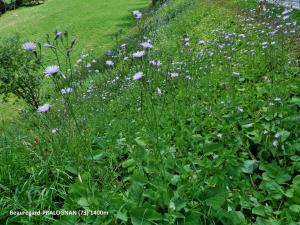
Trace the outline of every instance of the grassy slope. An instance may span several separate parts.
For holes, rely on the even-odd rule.
[[[51,34],[56,30],[65,30],[70,31],[71,35],[76,36],[80,44],[76,50],[80,51],[84,49],[88,50],[94,48],[97,54],[109,48],[113,45],[111,39],[113,34],[121,29],[126,33],[133,23],[133,19],[129,16],[132,10],[144,8],[150,2],[147,0],[112,0],[108,1],[102,0],[91,0],[87,1],[79,0],[48,0],[46,3],[39,6],[19,8],[15,11],[11,11],[3,15],[0,19],[0,32],[2,38],[11,35],[15,32],[18,32],[24,40],[36,40],[43,41],[46,34]]]
[[[145,60],[134,62],[121,60],[125,55],[120,55],[120,67],[94,79],[94,91],[81,97],[74,103],[80,127],[84,135],[84,140],[77,134],[72,121],[62,119],[64,115],[57,110],[60,104],[54,104],[53,111],[46,115],[28,115],[27,122],[19,125],[19,130],[12,128],[0,136],[1,162],[2,197],[0,203],[5,209],[71,209],[84,208],[109,210],[111,216],[82,218],[86,224],[90,221],[100,224],[135,224],[140,224],[147,219],[158,224],[234,224],[238,225],[255,223],[259,225],[272,224],[286,225],[298,216],[289,207],[299,203],[299,190],[295,188],[299,169],[299,151],[299,126],[297,104],[299,78],[294,60],[289,65],[292,49],[289,40],[283,45],[263,50],[260,43],[270,40],[265,35],[254,35],[238,17],[236,5],[226,1],[209,1],[175,0],[149,18],[150,32],[146,34],[153,40],[154,47]],[[247,38],[237,42],[237,51],[232,51],[228,48],[222,49],[218,46],[223,44],[224,38],[216,33],[216,29],[246,34]],[[122,78],[142,70],[150,81],[150,86]],[[187,48],[181,52],[183,35],[190,35],[194,56]],[[158,71],[148,66],[149,59],[160,59],[164,65]],[[246,42],[255,42],[255,57],[244,53],[244,49],[252,49]],[[76,217],[64,217],[58,224],[75,224]],[[143,33],[127,51],[126,55],[140,49],[135,43],[142,39]],[[32,224],[51,223],[48,219],[35,217]],[[279,146],[273,147],[275,132],[280,132]],[[168,72],[180,72],[180,77],[173,79],[168,78]],[[208,42],[206,47],[197,46],[198,38]],[[53,136],[50,131],[55,126],[61,131]],[[162,89],[162,97],[155,95],[157,86]],[[232,77],[232,72],[241,72],[241,78]],[[199,61],[199,55],[203,48],[205,58]],[[23,217],[22,224],[29,224],[28,218]],[[229,51],[233,61],[224,60],[228,55]],[[257,25],[262,29],[270,29],[270,26]],[[9,222],[22,218],[10,217]],[[242,173],[242,168],[253,175]],[[259,170],[253,165],[259,161]],[[296,198],[291,198],[291,192],[295,192]],[[165,223],[159,219],[163,214]],[[215,56],[209,56],[212,50]],[[116,81],[116,75],[122,79]],[[192,80],[186,79],[190,75]]]

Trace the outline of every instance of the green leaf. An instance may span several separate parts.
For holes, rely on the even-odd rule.
[[[295,205],[290,205],[289,209],[294,212],[296,213],[300,213],[300,205],[299,205],[293,204]]]
[[[146,142],[139,137],[138,137],[134,139],[137,144],[142,147],[145,147],[147,145]]]
[[[89,203],[87,198],[83,197],[81,197],[77,202],[81,207],[85,207],[84,208],[89,206]]]
[[[134,159],[129,159],[127,160],[122,163],[122,167],[125,168],[127,168],[133,165],[134,165],[135,161]]]
[[[248,160],[244,161],[244,166],[243,164],[242,170],[243,172],[248,174],[252,174],[257,167],[258,166],[258,162],[255,160]]]
[[[154,209],[142,207],[138,207],[140,208],[136,208],[131,211],[131,221],[133,225],[148,225],[153,224],[149,222],[161,220],[162,218],[161,214],[155,211]]]
[[[220,189],[216,188],[217,189],[209,190],[207,194],[211,197],[208,197],[205,201],[207,205],[215,209],[219,209],[225,202],[227,197],[227,193],[224,189]]]
[[[120,211],[118,211],[116,215],[115,213],[115,216],[116,218],[121,220],[125,222],[129,221],[128,220],[127,213],[124,213]]]
[[[300,106],[300,98],[298,97],[293,97],[290,101],[290,103]]]

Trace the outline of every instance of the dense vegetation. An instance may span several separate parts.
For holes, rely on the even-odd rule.
[[[39,74],[47,75],[34,88],[39,88],[40,104],[35,107],[30,100],[17,121],[0,125],[0,185],[0,222],[4,224],[169,224],[280,225],[298,225],[300,220],[300,124],[299,13],[268,4],[267,10],[256,12],[255,1],[229,0],[170,0],[145,12],[136,11],[132,14],[137,20],[137,31],[131,33],[103,56],[97,60],[92,53],[81,54],[75,64],[70,60],[78,43],[65,32],[58,32],[47,38],[46,45],[30,42],[16,45],[21,49],[8,48],[26,58],[21,59],[42,68]],[[24,216],[10,215],[10,210],[19,211],[58,210],[102,210],[108,213],[101,216],[92,215],[86,216]],[[18,80],[22,66],[16,65],[10,69],[11,76],[0,70],[0,85],[9,79]],[[7,62],[12,64],[11,56],[0,50]],[[43,51],[51,52],[54,57],[43,58]],[[4,94],[12,93],[13,87]]]

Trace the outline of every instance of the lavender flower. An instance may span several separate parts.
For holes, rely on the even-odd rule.
[[[138,72],[133,76],[133,80],[139,80],[143,78],[144,74],[143,72]]]
[[[107,60],[106,63],[106,65],[111,66],[115,65],[113,64],[115,63],[111,60]]]
[[[32,42],[27,42],[23,44],[22,47],[24,50],[28,51],[32,51],[36,48],[36,44]]]
[[[149,49],[153,48],[153,45],[149,42],[143,42],[142,44],[141,42],[141,47],[142,45],[144,49]]]
[[[138,19],[138,20],[142,18],[142,13],[138,10],[134,10],[132,13],[135,18]]]
[[[48,112],[50,110],[51,106],[47,103],[43,105],[38,107],[37,112],[44,113]]]
[[[145,55],[145,51],[138,51],[134,53],[131,55],[135,58],[141,58]]]
[[[160,67],[161,63],[159,60],[151,60],[149,63],[153,66]]]
[[[60,72],[59,66],[55,65],[51,65],[53,66],[49,66],[45,69],[44,73],[46,77],[48,77],[52,75],[54,75]]]

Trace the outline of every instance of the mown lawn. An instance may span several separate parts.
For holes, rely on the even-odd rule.
[[[104,50],[112,46],[112,36],[117,32],[122,29],[124,33],[130,29],[135,22],[129,14],[132,10],[145,8],[149,2],[148,0],[88,0],[49,0],[44,4],[32,7],[25,7],[5,13],[0,19],[0,37],[5,37],[13,35],[15,33],[19,33],[22,39],[27,40],[37,40],[42,41],[46,33],[50,34],[56,30],[65,30],[69,31],[71,35],[78,37],[77,53],[83,49],[89,50],[91,48],[95,49],[95,52],[100,53]]]

